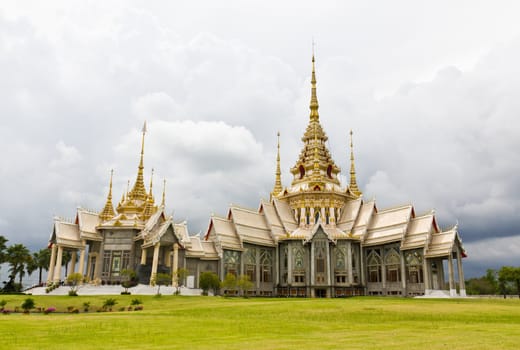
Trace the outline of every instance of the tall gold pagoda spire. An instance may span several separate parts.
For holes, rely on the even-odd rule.
[[[283,190],[281,179],[280,155],[280,132],[278,132],[277,135],[278,139],[277,148],[277,163],[275,177],[275,182],[273,190],[271,193],[271,199],[276,196],[280,194]]]
[[[106,202],[104,207],[102,211],[99,216],[101,220],[105,221],[109,220],[115,216],[115,212],[114,211],[112,201],[112,184],[113,174],[113,170],[112,168],[110,177],[109,190]]]
[[[351,129],[350,134],[350,183],[349,187],[351,192],[358,197],[362,194],[358,187],[356,179],[356,174],[354,161],[353,144],[353,132]]]
[[[313,52],[312,59],[312,65],[311,86],[311,99],[309,109],[310,107],[310,120],[314,122],[320,121],[319,120],[319,115],[318,110],[319,106],[317,98],[316,89],[316,85],[315,64],[315,59],[314,54]]]
[[[311,86],[310,111],[310,116],[309,121],[302,139],[304,146],[296,163],[290,170],[294,177],[291,186],[295,186],[302,183],[313,182],[310,184],[313,189],[317,185],[323,189],[323,184],[327,183],[335,185],[339,185],[338,174],[341,170],[335,163],[326,145],[328,138],[320,123],[318,110],[319,106],[317,96],[317,85],[315,63],[315,56],[313,52],[312,59]]]
[[[144,142],[146,130],[146,120],[143,125],[142,134],[142,145],[141,149],[140,162],[138,168],[138,172],[137,176],[136,181],[130,193],[130,199],[134,200],[138,200],[145,201],[147,198],[146,189],[145,189],[143,172],[144,170]]]

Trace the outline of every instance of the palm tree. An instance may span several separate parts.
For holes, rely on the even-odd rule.
[[[42,272],[43,270],[48,271],[48,269],[50,262],[50,249],[47,248],[41,249],[37,252],[33,252],[32,260],[34,264],[34,270],[38,269],[39,271],[39,283],[41,286],[42,282]]]
[[[68,265],[72,258],[72,255],[70,251],[68,251],[64,250],[62,256],[62,266],[66,267],[65,268],[65,276],[68,276]]]
[[[6,259],[10,266],[9,270],[14,279],[18,274],[19,278],[19,284],[22,285],[22,279],[25,274],[26,267],[30,262],[32,258],[30,252],[27,247],[22,244],[16,244],[7,248]]]
[[[6,242],[8,241],[4,236],[0,236],[0,264],[4,263],[6,258],[6,251],[5,253],[6,247]]]

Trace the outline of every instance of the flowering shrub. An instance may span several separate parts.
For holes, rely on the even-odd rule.
[[[56,311],[56,308],[54,307],[50,307],[44,310],[44,314],[47,314],[52,313]]]
[[[138,311],[143,310],[143,306],[142,305],[138,305],[134,307],[134,311]]]

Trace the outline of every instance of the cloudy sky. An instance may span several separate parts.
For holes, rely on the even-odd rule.
[[[348,174],[348,131],[354,129],[358,180],[366,198],[376,198],[379,208],[413,203],[418,214],[434,208],[442,228],[458,223],[469,257],[464,263],[467,277],[484,274],[486,268],[509,264],[520,265],[520,51],[520,3],[513,1],[247,1],[109,1],[0,1],[0,180],[0,233],[12,243],[22,243],[34,250],[46,246],[54,215],[73,217],[77,206],[101,210],[108,190],[110,169],[114,168],[114,195],[117,202],[129,181],[135,181],[142,123],[148,121],[145,151],[146,183],[153,166],[155,198],[160,198],[163,178],[167,181],[167,209],[178,220],[188,220],[191,234],[206,230],[210,214],[225,214],[229,202],[257,208],[260,198],[268,198],[274,179],[276,132],[281,131],[282,182],[290,184],[289,168],[296,162],[309,112],[312,39],[316,42],[318,93],[321,120],[329,137],[329,146],[344,175]]]

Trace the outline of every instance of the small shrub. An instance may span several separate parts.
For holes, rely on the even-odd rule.
[[[56,308],[54,307],[50,307],[48,308],[43,311],[45,315],[46,314],[52,313],[56,311]]]
[[[119,310],[121,312],[126,310],[126,308],[124,307],[120,307]]]
[[[138,311],[143,310],[143,306],[141,305],[136,306],[134,307],[134,311]]]
[[[133,299],[131,302],[131,305],[141,305],[142,303],[142,301],[141,300],[136,298],[137,299]]]
[[[132,306],[128,306],[127,310],[130,311],[134,310],[133,309]]]
[[[35,303],[33,299],[32,298],[28,298],[26,299],[25,299],[21,306],[24,311],[24,313],[29,313],[29,311],[35,307]]]
[[[69,296],[78,296],[77,292],[72,290],[69,290],[68,293]]]
[[[113,298],[109,298],[107,299],[106,299],[102,307],[105,311],[106,310],[112,311],[112,307],[116,305],[117,303],[117,301]]]
[[[88,312],[90,307],[90,302],[84,302],[83,305],[84,312]]]
[[[7,301],[3,300],[1,300],[0,303],[0,311],[3,311],[5,306],[7,303]]]
[[[11,313],[12,311],[7,309],[3,309],[2,311],[2,315],[3,314],[7,315]]]

